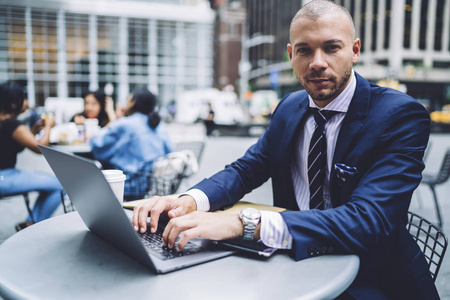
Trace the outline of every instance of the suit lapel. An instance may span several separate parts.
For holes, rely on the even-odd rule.
[[[353,140],[363,124],[361,120],[367,116],[370,102],[370,83],[356,73],[357,86],[352,100],[343,122],[338,138],[333,159],[333,165],[338,162],[340,162],[346,153]]]
[[[330,184],[333,192],[336,188],[335,183],[335,171],[333,166],[337,163],[341,163],[346,154],[351,146],[352,142],[363,125],[362,119],[364,119],[368,114],[370,102],[370,85],[368,81],[355,72],[356,76],[357,84],[355,92],[343,122],[337,141],[331,169]],[[333,207],[337,204],[333,198]]]

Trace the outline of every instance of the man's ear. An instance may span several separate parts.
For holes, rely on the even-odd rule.
[[[353,52],[353,56],[352,58],[353,64],[357,64],[356,63],[358,60],[360,55],[361,43],[360,39],[358,38],[354,40],[353,45],[353,49],[352,47]]]
[[[292,48],[291,44],[288,43],[287,46],[287,50],[289,58],[289,61],[292,62]]]

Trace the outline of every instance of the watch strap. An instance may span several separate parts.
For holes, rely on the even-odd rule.
[[[243,239],[246,240],[253,240],[254,236],[254,233],[256,228],[256,224],[255,224],[248,222],[244,222],[244,232]]]

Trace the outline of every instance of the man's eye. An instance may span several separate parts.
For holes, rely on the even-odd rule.
[[[309,49],[307,48],[298,48],[297,51],[298,54],[304,54],[308,53]]]
[[[338,45],[330,45],[326,48],[329,52],[333,52],[339,50],[341,47]]]

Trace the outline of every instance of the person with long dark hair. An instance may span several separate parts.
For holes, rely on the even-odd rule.
[[[103,163],[125,171],[134,172],[141,171],[144,166],[146,172],[152,171],[152,161],[173,151],[166,128],[161,122],[161,118],[155,109],[157,102],[156,97],[151,92],[144,88],[137,88],[129,97],[125,109],[125,117],[116,120],[103,129],[90,140],[91,152],[95,158]],[[128,193],[127,184],[125,181],[125,197]]]
[[[32,211],[35,222],[41,221],[50,217],[61,202],[61,194],[62,188],[56,177],[46,173],[27,170],[23,170],[15,168],[17,160],[17,154],[27,148],[36,153],[41,153],[38,144],[45,145],[49,145],[50,130],[55,124],[54,118],[50,115],[44,120],[39,121],[31,130],[17,120],[17,116],[27,108],[27,100],[21,87],[8,83],[0,84],[0,195],[7,195],[25,192],[38,191],[39,195]],[[30,217],[25,222],[21,223],[16,226],[16,230],[18,231],[33,224]],[[34,136],[44,128],[44,130],[39,140]]]
[[[94,118],[98,119],[98,125],[101,127],[105,127],[109,123],[115,120],[116,116],[114,110],[114,105],[113,100],[101,91],[96,91],[94,92],[88,92],[84,97],[84,110],[72,117],[71,122],[74,122],[78,125],[84,125],[86,119],[90,119]]]

